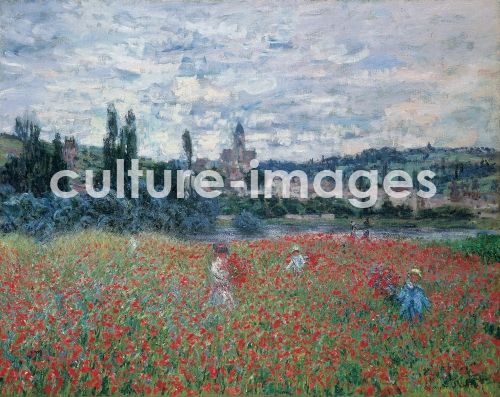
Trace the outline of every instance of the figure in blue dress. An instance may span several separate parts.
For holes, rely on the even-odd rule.
[[[422,277],[422,272],[418,269],[414,268],[409,271],[408,275],[408,279],[406,283],[402,288],[397,297],[397,299],[401,305],[400,310],[400,314],[406,321],[421,321],[423,318],[423,312],[431,309],[431,304],[424,291],[420,285],[418,285]]]

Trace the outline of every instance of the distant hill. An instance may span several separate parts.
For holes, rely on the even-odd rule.
[[[311,176],[324,169],[343,169],[346,175],[358,169],[375,169],[379,171],[379,177],[388,171],[396,169],[403,169],[411,174],[426,169],[430,169],[437,173],[434,181],[438,184],[438,193],[447,193],[453,178],[459,182],[459,186],[463,191],[474,190],[484,193],[492,193],[497,190],[500,161],[500,153],[494,149],[482,147],[445,148],[428,146],[403,150],[387,147],[367,149],[355,155],[325,157],[304,162],[265,160],[260,161],[259,169],[282,170],[288,171],[303,170]],[[102,147],[79,145],[78,150],[76,170],[80,170],[101,168],[102,163]],[[4,165],[10,155],[18,156],[22,150],[22,142],[16,136],[5,134],[0,134],[0,167]],[[154,168],[154,160],[143,158],[142,163],[145,168]]]
[[[376,149],[372,148],[355,155],[325,157],[320,160],[299,163],[291,161],[279,161],[269,160],[260,162],[260,169],[281,170],[290,172],[294,170],[301,170],[312,176],[324,169],[336,169],[344,171],[344,175],[348,175],[357,170],[377,170],[379,174],[379,182],[382,182],[383,175],[392,170],[403,170],[412,175],[428,168],[437,174],[434,181],[438,188],[438,193],[448,194],[451,182],[455,179],[459,184],[459,188],[463,191],[475,191],[483,193],[493,193],[497,191],[498,185],[497,181],[500,168],[500,153],[496,149],[480,147],[446,148],[436,148],[429,145],[425,147],[402,150],[385,147]]]

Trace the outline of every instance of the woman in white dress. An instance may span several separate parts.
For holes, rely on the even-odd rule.
[[[214,244],[213,248],[215,254],[215,258],[211,264],[210,271],[213,278],[213,282],[211,294],[209,301],[212,305],[218,306],[220,305],[225,306],[231,309],[235,307],[235,303],[232,292],[231,277],[228,258],[230,252],[226,244],[221,243],[219,244]]]

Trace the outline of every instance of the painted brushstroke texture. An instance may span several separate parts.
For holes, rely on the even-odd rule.
[[[113,101],[122,116],[131,106],[139,118],[140,154],[162,158],[176,157],[181,152],[180,135],[185,127],[192,131],[197,155],[217,158],[222,147],[229,146],[231,131],[239,119],[245,126],[249,146],[256,148],[260,158],[304,159],[337,153],[353,153],[369,147],[392,146],[402,147],[421,146],[429,142],[435,145],[458,146],[470,145],[499,147],[499,6],[495,0],[464,2],[456,1],[292,2],[224,1],[220,2],[98,1],[49,1],[42,2],[0,2],[0,131],[12,131],[15,117],[28,109],[34,111],[43,124],[45,137],[52,137],[55,131],[74,136],[82,143],[100,145],[105,132],[106,103]]]

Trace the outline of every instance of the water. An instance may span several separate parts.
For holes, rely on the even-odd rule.
[[[247,235],[243,234],[233,227],[229,226],[218,226],[211,232],[198,234],[187,237],[192,240],[208,242],[217,242],[239,240],[276,239],[288,235],[295,235],[315,233],[331,233],[349,235],[351,230],[347,227],[321,224],[313,225],[266,225],[261,232],[251,235]],[[374,227],[370,229],[370,238],[397,239],[401,239],[405,238],[412,239],[435,240],[448,240],[463,239],[469,237],[474,237],[480,234],[498,234],[498,231],[490,230],[466,229],[448,229],[426,228],[384,228]],[[356,236],[361,237],[363,231],[358,231]]]

